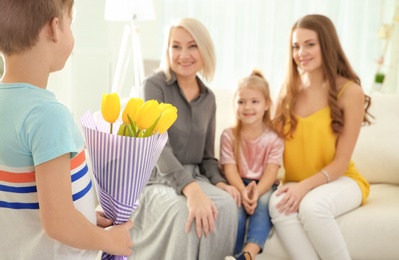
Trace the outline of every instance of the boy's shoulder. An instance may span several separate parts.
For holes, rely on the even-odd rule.
[[[40,118],[61,116],[65,117],[67,116],[71,116],[69,109],[65,105],[58,101],[53,92],[49,91],[49,90],[37,87],[28,83],[0,83],[0,90],[2,90],[2,102],[9,104],[7,106],[15,112],[19,111],[20,115],[25,115],[31,117],[35,116]]]

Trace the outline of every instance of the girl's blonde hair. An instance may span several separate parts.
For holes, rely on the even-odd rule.
[[[20,54],[30,49],[37,43],[40,32],[47,22],[49,22],[52,18],[57,17],[62,20],[65,11],[72,16],[72,9],[74,4],[74,0],[35,0],[13,1],[1,1],[0,20],[0,52],[6,55]]]
[[[182,28],[186,30],[193,38],[197,45],[203,61],[203,69],[199,72],[204,79],[209,82],[213,79],[216,67],[216,58],[214,46],[212,40],[208,31],[203,24],[199,21],[193,18],[183,18],[175,21],[170,25],[167,32],[167,36],[164,42],[163,51],[162,55],[159,69],[165,73],[167,81],[171,79],[171,76],[170,69],[171,71],[169,55],[170,39],[172,30],[176,28]]]
[[[295,119],[293,111],[301,81],[297,66],[293,58],[292,41],[292,36],[295,29],[300,28],[308,29],[316,32],[320,47],[322,59],[322,67],[326,81],[328,90],[328,101],[331,111],[331,128],[335,134],[340,134],[342,130],[344,122],[343,117],[343,112],[338,106],[338,91],[336,83],[336,77],[341,76],[353,81],[360,85],[360,79],[351,66],[342,48],[335,28],[331,20],[326,16],[314,14],[316,15],[306,15],[295,23],[292,27],[290,32],[288,66],[288,71],[282,88],[280,94],[276,110],[276,114],[272,122],[272,128],[282,137],[286,138],[292,135],[297,125],[297,120]],[[363,120],[364,124],[370,124],[369,117],[373,117],[367,112],[371,104],[370,96],[365,95],[365,115]],[[289,123],[289,130],[285,131],[285,123]]]
[[[269,85],[267,81],[263,75],[260,70],[254,69],[249,76],[243,78],[239,80],[237,88],[234,95],[234,101],[237,95],[240,90],[245,89],[252,89],[261,92],[266,102],[269,106],[269,109],[264,112],[263,119],[263,124],[268,127],[271,121],[271,117],[270,106],[272,105],[272,101],[270,97],[270,92]],[[235,159],[237,164],[237,168],[239,168],[239,165],[241,137],[242,122],[236,117],[236,123],[233,129],[234,141],[234,151]]]

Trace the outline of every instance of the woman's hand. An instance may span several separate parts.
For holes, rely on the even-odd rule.
[[[191,182],[183,189],[183,193],[187,196],[187,205],[189,212],[188,219],[187,219],[185,231],[189,232],[192,223],[195,219],[195,226],[197,235],[199,238],[202,236],[202,232],[204,232],[205,237],[214,231],[215,221],[218,214],[217,209],[212,201],[205,195],[200,187],[196,182]]]
[[[220,188],[230,194],[233,198],[237,205],[237,207],[241,207],[241,195],[237,188],[235,186],[229,185],[225,183],[221,182],[217,183],[216,186]]]
[[[304,185],[300,183],[290,183],[288,184],[283,186],[276,191],[276,196],[280,196],[280,195],[284,194],[284,196],[281,200],[276,206],[280,213],[285,213],[287,215],[298,211],[300,203],[304,196],[307,194],[308,190],[305,185]]]

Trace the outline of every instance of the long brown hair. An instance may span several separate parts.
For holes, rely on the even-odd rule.
[[[267,103],[271,106],[272,102],[270,95],[269,85],[267,81],[260,70],[254,69],[249,76],[242,78],[238,83],[238,85],[234,95],[234,101],[237,95],[240,90],[247,88],[260,91],[263,95]],[[238,169],[239,167],[239,156],[240,152],[241,136],[242,122],[236,117],[236,123],[233,129],[234,141],[234,154]],[[263,123],[266,127],[270,125],[271,119],[270,108],[264,112],[263,119]]]
[[[360,79],[351,66],[342,48],[335,28],[331,20],[326,16],[314,14],[305,16],[296,22],[292,27],[290,32],[289,47],[289,58],[286,78],[281,90],[276,110],[276,114],[272,122],[272,128],[282,137],[292,136],[297,124],[293,111],[300,84],[300,77],[297,66],[293,58],[292,41],[292,36],[295,29],[300,28],[308,29],[316,32],[320,46],[322,58],[322,66],[328,89],[328,103],[331,110],[331,128],[335,134],[340,134],[344,125],[343,112],[338,105],[338,91],[336,81],[338,76],[344,77],[360,85],[361,83]],[[365,115],[363,121],[364,124],[371,124],[369,119],[371,116],[368,111],[371,104],[371,98],[365,94]],[[287,132],[284,128],[288,121],[290,126]]]

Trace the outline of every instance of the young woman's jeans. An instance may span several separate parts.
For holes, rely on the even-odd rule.
[[[259,246],[262,252],[265,243],[270,231],[272,225],[269,214],[269,200],[272,193],[272,188],[270,190],[258,198],[257,206],[254,213],[248,216],[242,204],[238,211],[238,226],[237,237],[234,254],[238,254],[242,251],[245,244],[249,243],[253,243]],[[243,179],[244,184],[247,186],[252,180],[248,179]],[[248,227],[247,224],[247,219],[248,221]]]
[[[346,177],[340,177],[332,182],[319,186],[307,193],[300,203],[299,212],[293,213],[288,215],[279,212],[276,206],[280,200],[284,197],[284,193],[277,197],[274,192],[270,200],[270,213],[275,230],[291,259],[296,260],[314,260],[318,259],[329,260],[351,260],[345,241],[337,224],[335,218],[343,214],[360,206],[362,201],[362,194],[359,186],[353,179]],[[289,183],[284,185],[291,185]]]

